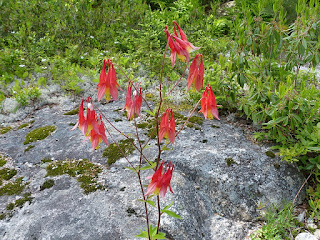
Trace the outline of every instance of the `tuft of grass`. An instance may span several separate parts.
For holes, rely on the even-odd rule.
[[[298,221],[294,214],[293,209],[292,203],[286,203],[281,206],[277,206],[273,205],[265,212],[263,216],[265,223],[263,227],[250,236],[252,240],[272,240],[293,239],[299,233],[302,227]]]
[[[24,143],[25,145],[31,142],[36,142],[34,141],[42,140],[49,136],[50,134],[56,130],[56,127],[54,126],[49,126],[51,125],[47,126],[46,126],[35,129],[30,132],[26,135]]]

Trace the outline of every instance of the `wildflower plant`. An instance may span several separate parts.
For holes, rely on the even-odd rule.
[[[159,104],[153,109],[144,97],[140,84],[135,82],[128,77],[120,66],[115,64],[109,59],[103,61],[103,65],[100,76],[100,80],[97,86],[98,91],[97,98],[99,102],[104,96],[108,102],[112,97],[115,102],[118,97],[118,88],[120,88],[117,82],[116,69],[120,69],[128,80],[128,85],[125,105],[123,109],[127,112],[127,119],[134,121],[136,141],[131,141],[134,147],[140,153],[139,162],[136,166],[130,161],[122,150],[117,142],[114,142],[123,156],[129,164],[128,169],[132,170],[137,176],[141,189],[142,199],[140,199],[144,204],[147,229],[141,232],[137,237],[146,238],[150,240],[155,239],[165,239],[165,233],[159,232],[161,217],[164,213],[176,218],[182,218],[168,208],[172,207],[173,202],[161,209],[160,198],[164,199],[168,189],[174,194],[171,184],[171,180],[174,173],[174,163],[161,161],[161,154],[164,149],[161,144],[162,140],[166,139],[166,146],[175,143],[175,139],[187,124],[190,118],[196,110],[199,104],[201,104],[201,111],[205,118],[213,119],[214,118],[219,119],[216,101],[214,94],[210,85],[206,86],[201,99],[196,104],[183,125],[176,132],[176,127],[173,110],[170,108],[166,109],[164,113],[161,113],[164,97],[169,96],[180,81],[184,78],[184,74],[190,62],[190,52],[200,49],[189,42],[185,34],[176,21],[173,21],[174,31],[171,35],[166,25],[164,31],[167,37],[167,44],[165,48],[163,57],[159,83]],[[106,115],[101,112],[98,115],[95,111],[92,99],[89,96],[86,101],[82,99],[79,110],[79,120],[72,130],[78,127],[84,136],[91,141],[93,149],[97,149],[102,141],[108,145],[106,133],[112,138],[109,128],[113,128],[127,139],[132,139],[113,125]],[[143,152],[152,136],[147,141],[143,142],[137,130],[136,118],[140,115],[142,103],[149,109],[147,111],[153,114],[156,124],[155,129],[157,136],[157,143],[158,155],[156,161],[153,162],[146,158]],[[163,72],[166,54],[168,47],[171,51],[170,57],[173,68],[177,57],[186,64],[185,69],[179,79],[176,83],[165,96],[162,90],[163,82]],[[189,90],[193,85],[196,91],[200,91],[203,87],[204,71],[204,67],[202,54],[196,54],[191,64],[188,77],[187,90]],[[149,216],[148,206],[156,207],[158,215],[156,226],[152,225]],[[146,179],[151,179],[146,190],[144,187],[145,182],[141,175],[141,171],[150,171],[153,173]],[[84,102],[87,102],[86,115],[84,109]],[[107,128],[103,121],[109,122]],[[141,167],[144,162],[148,166]],[[108,65],[108,72],[105,71]],[[156,201],[151,200],[156,197]]]

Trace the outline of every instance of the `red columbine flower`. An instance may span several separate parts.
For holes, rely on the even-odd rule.
[[[118,95],[118,91],[117,87],[119,87],[117,80],[116,73],[111,60],[108,59],[107,62],[105,59],[104,61],[102,70],[100,74],[100,80],[98,86],[97,84],[98,90],[98,101],[100,101],[105,94],[105,97],[108,102],[111,98],[110,93],[112,97],[116,102]],[[108,63],[108,73],[106,73],[106,63]]]
[[[160,129],[159,138],[160,142],[164,137],[168,139],[174,144],[175,136],[175,122],[173,114],[172,109],[167,109],[165,113],[163,115],[160,124]],[[169,122],[169,115],[171,115],[170,120]]]
[[[168,186],[170,190],[173,194],[173,192],[170,184],[172,176],[172,172],[174,168],[174,164],[171,164],[171,162],[168,163],[163,172],[163,168],[164,160],[159,167],[153,175],[147,178],[147,180],[151,178],[151,182],[148,186],[145,196],[152,194],[159,195],[159,193],[163,200],[164,199]]]
[[[108,146],[108,142],[105,133],[105,129],[100,115],[100,117],[98,121],[92,102],[92,100],[89,96],[87,100],[86,99],[87,105],[86,116],[84,115],[84,111],[83,104],[84,100],[83,98],[79,109],[79,119],[75,126],[71,129],[73,130],[78,126],[83,134],[88,138],[91,140],[93,149],[96,149],[98,145],[101,141],[104,141]]]
[[[105,134],[105,130],[104,123],[102,121],[101,116],[100,114],[100,118],[98,122],[98,131],[100,132],[96,132],[93,128],[90,132],[90,140],[92,144],[92,148],[95,149],[97,149],[101,141],[105,142],[106,145],[108,145],[108,143],[107,138]]]
[[[174,34],[170,34],[166,25],[165,28],[164,32],[166,33],[169,46],[171,50],[171,58],[172,66],[174,66],[176,58],[177,53],[179,58],[183,61],[185,61],[185,59],[188,63],[190,59],[189,53],[192,51],[200,48],[196,47],[188,41],[186,35],[177,23],[176,21],[173,21],[174,29]],[[180,36],[180,38],[176,30],[176,26],[179,32]]]
[[[188,79],[188,83],[187,87],[188,89],[190,88],[193,83],[194,85],[196,90],[198,91],[203,87],[204,71],[204,67],[202,54],[197,54],[192,63],[190,67]],[[198,60],[200,57],[200,64],[198,64]]]
[[[202,112],[203,113],[205,118],[213,119],[213,117],[217,119],[218,120],[220,120],[218,114],[217,106],[215,96],[212,90],[210,85],[208,83],[208,85],[203,93],[201,100],[201,108],[200,112]]]
[[[141,108],[142,102],[142,91],[140,86],[139,95],[135,89],[133,93],[134,98],[132,101],[131,95],[133,83],[133,81],[129,81],[128,86],[127,94],[126,99],[126,103],[124,109],[126,109],[128,118],[130,120],[134,118],[135,114],[138,116],[140,115]],[[136,90],[138,87],[139,86],[135,86]]]

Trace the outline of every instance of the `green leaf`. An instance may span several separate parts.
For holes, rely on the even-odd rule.
[[[138,171],[134,168],[130,167],[124,167],[131,170],[135,172],[136,172]]]
[[[169,148],[165,146],[161,149],[165,151],[169,151],[173,150],[173,148]]]
[[[144,110],[152,116],[155,116],[155,113],[151,111],[148,110]]]
[[[141,231],[139,235],[136,235],[136,237],[143,238],[148,238],[148,232],[144,231]]]
[[[307,43],[306,39],[303,39],[302,41],[302,45],[303,45],[306,50],[307,48]]]
[[[308,150],[316,151],[320,151],[320,147],[308,147]]]
[[[165,233],[160,233],[160,232],[157,234],[152,236],[152,239],[168,239],[165,237]]]
[[[162,210],[162,212],[168,214],[170,216],[178,219],[182,219],[182,217],[181,216],[177,214],[172,211],[168,210]]]
[[[173,204],[174,202],[173,200],[169,205],[165,206],[162,211],[165,210],[169,209]]]

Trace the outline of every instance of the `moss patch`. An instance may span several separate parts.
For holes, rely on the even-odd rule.
[[[192,123],[195,123],[199,125],[202,125],[204,121],[204,119],[199,116],[194,116],[190,117],[188,121]]]
[[[31,197],[31,193],[25,193],[22,198],[18,199],[14,202],[9,203],[6,207],[7,212],[2,212],[0,215],[0,220],[7,218],[5,217],[9,217],[13,216],[13,210],[17,207],[22,208],[25,203],[27,202],[31,203],[33,199],[33,197]]]
[[[107,157],[108,158],[107,163],[110,165],[114,163],[118,160],[123,157],[122,153],[119,150],[118,146],[114,143],[112,143],[105,149],[102,155],[103,157]],[[120,148],[126,156],[131,155],[134,150],[135,149],[132,143],[133,143],[134,140],[132,139],[127,139],[123,140],[120,140],[118,144]]]
[[[22,180],[23,178],[21,177],[17,179],[13,182],[10,182],[5,185],[4,186],[0,188],[0,196],[7,195],[16,195],[21,193],[24,189],[26,185],[24,184],[23,184]]]
[[[0,167],[4,166],[7,162],[5,159],[6,158],[0,157]]]
[[[0,134],[4,134],[8,132],[13,128],[9,126],[8,127],[4,127],[0,128]]]
[[[35,147],[34,145],[30,145],[23,151],[26,152],[30,150]]]
[[[28,143],[37,141],[38,140],[42,140],[49,136],[50,134],[56,130],[56,127],[54,126],[49,126],[51,125],[47,126],[46,126],[35,129],[27,134],[25,138],[24,144],[28,144]]]
[[[234,158],[226,158],[225,160],[227,164],[227,166],[231,166],[236,163],[235,162],[233,159]]]
[[[45,190],[43,189],[48,189],[54,186],[54,180],[52,179],[48,179],[50,180],[46,180],[40,187],[40,191]]]
[[[46,163],[54,161],[49,158],[45,158],[41,160],[41,163]]]
[[[47,176],[56,176],[60,175],[67,174],[72,177],[77,177],[77,180],[81,183],[80,187],[84,189],[84,194],[88,194],[97,190],[98,189],[105,189],[105,186],[101,185],[96,182],[98,175],[102,170],[102,168],[92,163],[87,159],[79,160],[70,160],[66,159],[68,160],[62,161],[53,162],[47,166],[46,171],[47,169]]]
[[[210,126],[213,128],[219,128],[221,127],[213,124]]]
[[[274,153],[271,151],[267,151],[265,152],[266,156],[267,156],[271,158],[275,158],[276,157],[275,153]]]
[[[29,126],[29,123],[23,123],[25,124],[21,124],[17,129],[18,130]]]
[[[63,114],[64,115],[75,115],[79,113],[79,108],[75,108],[77,109],[74,109],[70,111]]]
[[[17,174],[17,170],[15,169],[3,168],[5,169],[0,169],[0,178],[4,180],[8,180],[10,179]]]
[[[33,199],[33,197],[31,197],[31,193],[25,193],[23,196],[23,198],[17,199],[15,202],[15,206],[18,207],[22,208],[23,205],[27,202],[31,203]]]

